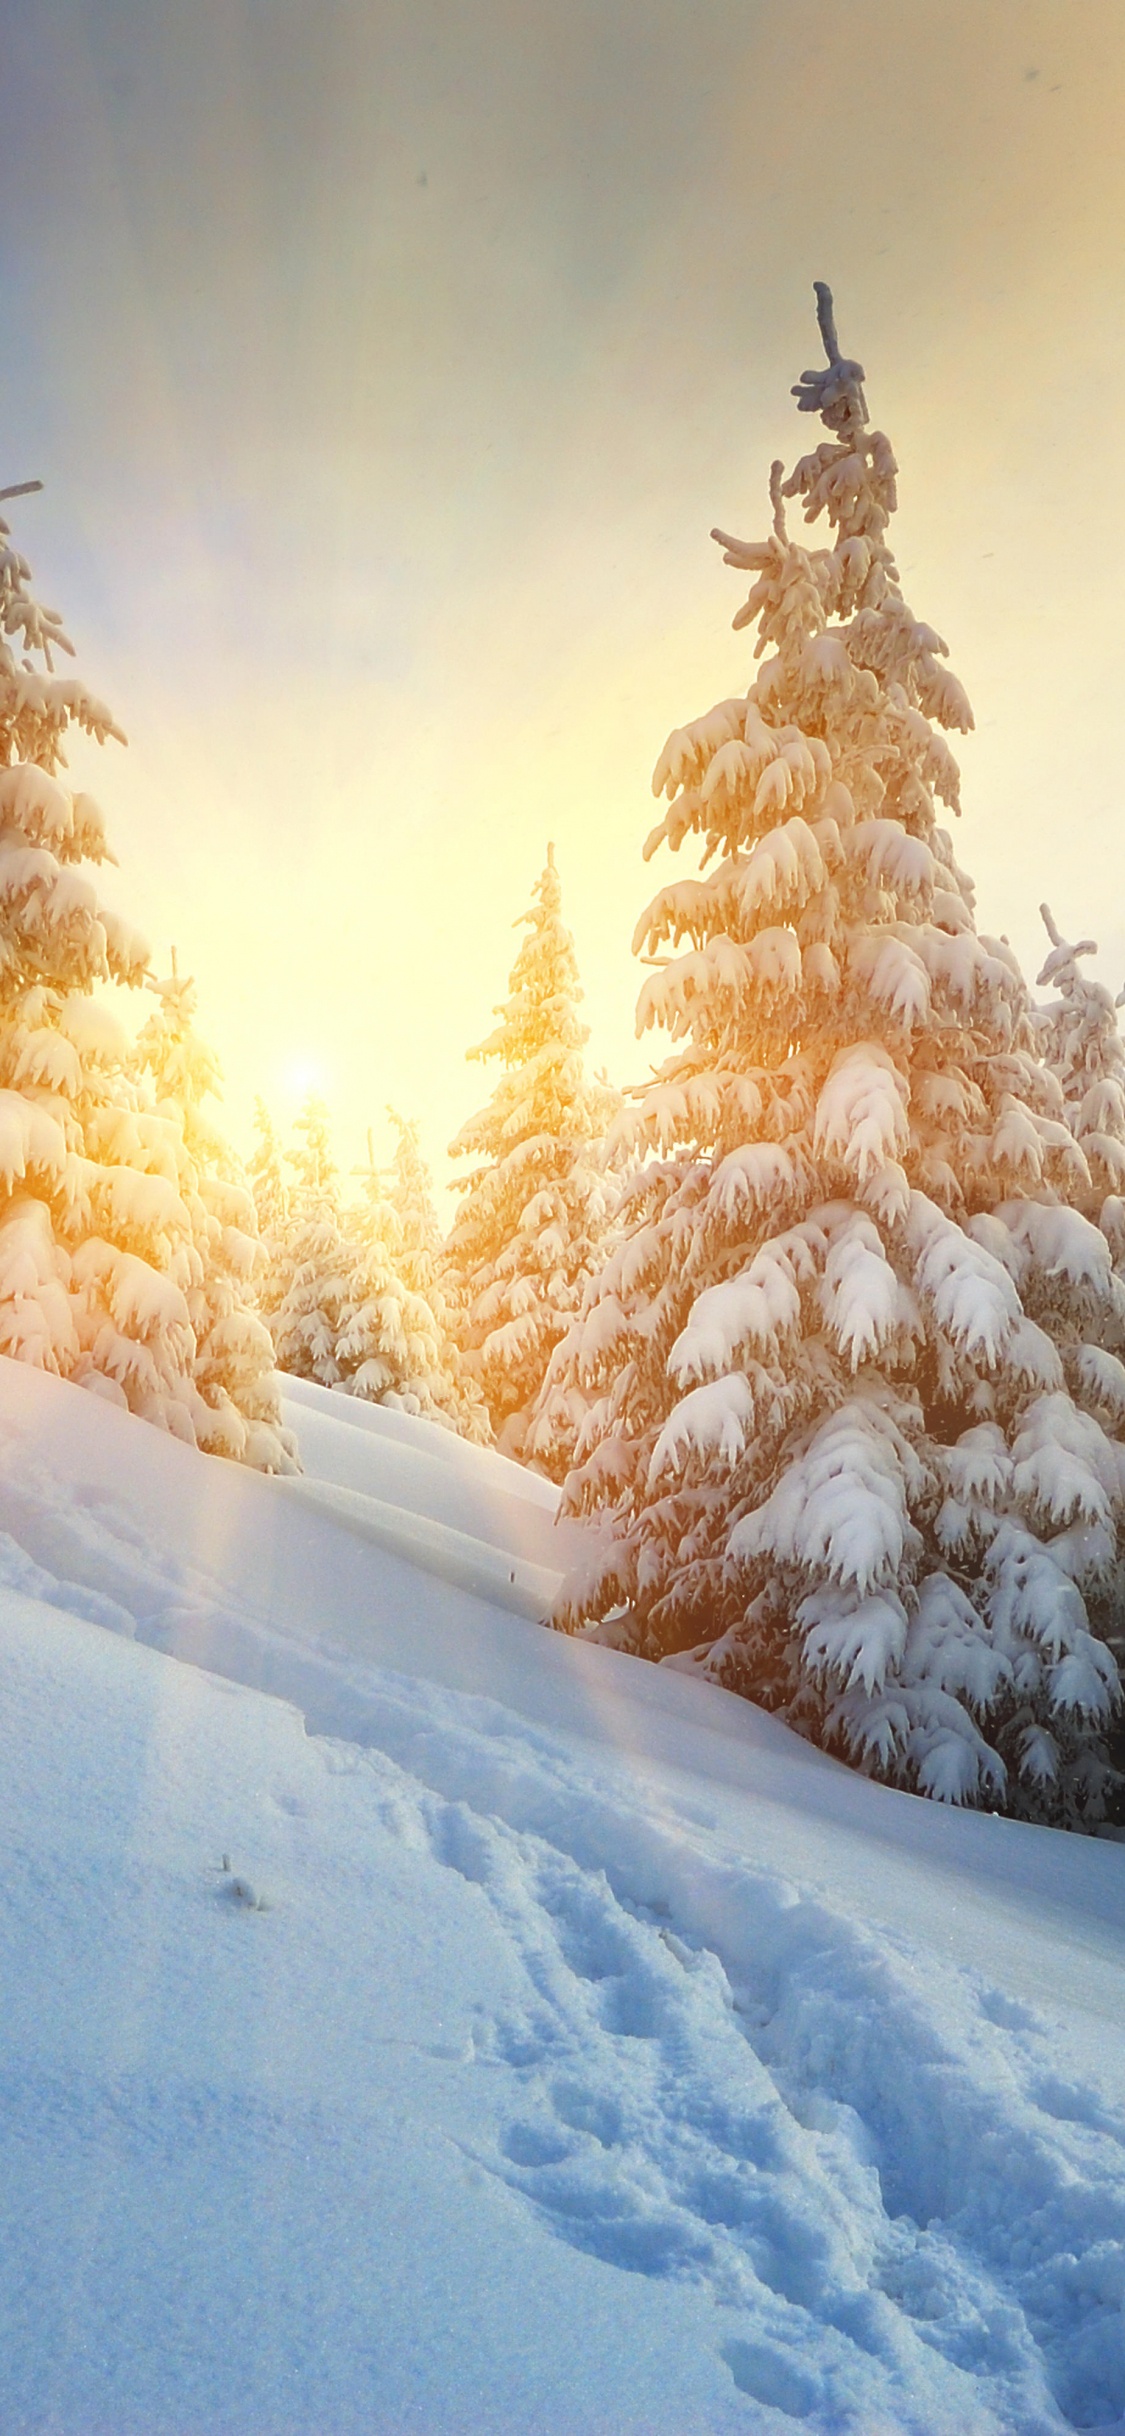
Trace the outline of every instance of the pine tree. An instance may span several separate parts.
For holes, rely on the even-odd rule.
[[[216,1055],[194,1030],[195,982],[178,975],[174,950],[171,977],[151,984],[160,1003],[137,1037],[134,1062],[150,1086],[155,1115],[165,1124],[177,1155],[177,1184],[190,1220],[195,1260],[186,1298],[195,1341],[193,1377],[205,1411],[195,1419],[199,1446],[271,1472],[296,1469],[295,1442],[282,1425],[279,1389],[270,1333],[252,1307],[255,1275],[264,1258],[252,1195],[236,1157],[204,1107],[204,1099],[221,1091],[221,1072]]]
[[[399,1267],[407,1286],[431,1299],[441,1294],[440,1282],[445,1258],[441,1229],[436,1210],[431,1172],[422,1154],[418,1123],[403,1117],[390,1106],[387,1113],[395,1130],[396,1138],[387,1191],[400,1222]]]
[[[106,980],[136,987],[145,976],[149,952],[143,940],[102,903],[86,868],[112,860],[101,813],[92,799],[59,783],[68,732],[75,727],[101,742],[124,739],[105,707],[77,679],[56,673],[57,654],[73,655],[57,614],[39,607],[30,593],[30,570],[0,521],[0,1349],[94,1389],[193,1443],[211,1424],[194,1380],[195,1346],[187,1296],[197,1281],[197,1260],[175,1142],[132,1078],[129,1037],[108,1003],[93,993]]]
[[[546,866],[535,886],[532,907],[518,920],[528,929],[509,977],[509,996],[497,1009],[499,1025],[469,1056],[499,1062],[502,1070],[490,1101],[461,1129],[451,1153],[483,1162],[456,1183],[462,1199],[447,1246],[461,1313],[461,1335],[502,1450],[520,1459],[531,1456],[537,1409],[551,1357],[574,1316],[603,1246],[611,1197],[599,1150],[607,1117],[606,1090],[585,1077],[582,1053],[589,1034],[578,1013],[581,995],[573,942],[561,919],[561,890],[550,847]],[[544,1431],[536,1455],[566,1467],[558,1429]]]
[[[278,1367],[283,1371],[330,1387],[340,1385],[345,1375],[338,1349],[353,1297],[354,1250],[347,1240],[341,1218],[338,1175],[332,1155],[328,1111],[316,1094],[309,1095],[294,1124],[299,1139],[291,1158],[297,1175],[292,1198],[292,1228],[285,1256],[291,1265],[289,1285],[270,1321]]]
[[[1096,943],[1088,939],[1073,945],[1063,940],[1046,904],[1040,909],[1052,948],[1038,976],[1038,986],[1056,985],[1062,994],[1050,1007],[1040,1010],[1040,1039],[1046,1063],[1057,1080],[1066,1117],[1090,1168],[1093,1189],[1087,1200],[1091,1215],[1099,1214],[1101,1193],[1120,1193],[1125,1186],[1125,1048],[1118,1025],[1117,1008],[1125,1003],[1125,989],[1114,999],[1109,990],[1081,970],[1080,960],[1097,952]]]
[[[264,1257],[258,1273],[257,1290],[258,1309],[269,1324],[287,1293],[293,1275],[289,1247],[292,1225],[292,1191],[285,1172],[284,1157],[274,1124],[261,1097],[255,1100],[254,1126],[256,1139],[247,1167]]]
[[[387,1195],[401,1225],[396,1267],[408,1288],[426,1300],[436,1329],[439,1362],[431,1387],[436,1416],[450,1421],[459,1434],[476,1443],[488,1443],[492,1434],[488,1413],[457,1339],[454,1291],[450,1288],[450,1267],[435,1206],[432,1178],[422,1153],[418,1125],[389,1107],[387,1112],[397,1133]]]
[[[337,1344],[342,1383],[354,1395],[423,1417],[441,1418],[442,1365],[438,1325],[427,1297],[408,1283],[403,1262],[403,1222],[375,1160],[370,1135],[368,1165],[361,1173],[364,1195],[358,1208],[348,1212],[347,1229],[353,1256],[348,1299]]]
[[[1060,1090],[1061,1106],[1090,1170],[1091,1188],[1081,1203],[1109,1242],[1116,1274],[1125,1292],[1125,1050],[1116,1012],[1125,1002],[1125,988],[1116,996],[1081,969],[1081,959],[1098,952],[1092,939],[1072,944],[1063,939],[1046,904],[1040,908],[1052,948],[1038,976],[1038,986],[1056,985],[1061,996],[1038,1012],[1040,1040],[1046,1063]],[[1123,1381],[1118,1363],[1125,1354],[1125,1331],[1102,1328],[1098,1345],[1085,1344],[1081,1357],[1089,1394],[1100,1390],[1099,1408],[1111,1422],[1121,1423]],[[1104,1616],[1103,1629],[1120,1668],[1125,1673],[1125,1601],[1118,1595]],[[1125,1755],[1125,1718],[1119,1717],[1114,1746],[1119,1765]]]
[[[565,1504],[596,1519],[585,1580],[575,1578],[557,1620],[569,1628],[602,1617],[604,1635],[651,1658],[692,1650],[706,1673],[770,1706],[869,1772],[935,1796],[1079,1825],[1102,1816],[1111,1783],[1100,1738],[1120,1693],[1104,1632],[1120,1595],[1116,1540],[1125,1510],[1125,1296],[1101,1225],[1100,1182],[1038,1049],[1034,1009],[1009,947],[976,932],[971,892],[934,801],[958,810],[958,768],[940,729],[968,729],[972,715],[939,636],[907,608],[887,536],[897,471],[887,438],[868,427],[861,366],[840,357],[828,289],[817,289],[827,368],[805,374],[794,394],[831,435],[772,486],[773,534],[760,544],[718,535],[728,563],[756,577],[736,628],[757,620],[762,664],[750,689],[670,737],[653,779],[669,804],[645,851],[699,841],[706,875],[663,886],[640,922],[637,944],[660,963],[640,995],[639,1028],[659,1021],[677,1044],[632,1119],[643,1161],[627,1189],[624,1237],[591,1292],[570,1364],[591,1402]],[[828,547],[803,547],[787,534],[786,500],[831,525]]]

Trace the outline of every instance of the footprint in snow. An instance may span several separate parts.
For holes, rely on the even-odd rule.
[[[815,2379],[792,2357],[774,2346],[746,2340],[731,2340],[722,2347],[721,2353],[739,2390],[752,2399],[773,2408],[794,2419],[807,2419],[820,2398],[820,2390]]]
[[[519,2099],[476,2164],[521,2197],[558,2238],[620,2272],[697,2283],[729,2314],[722,2357],[737,2390],[772,2417],[843,2428],[860,2378],[865,2410],[889,2426],[1009,2429],[1044,2436],[1062,2424],[1110,2426],[1125,2385],[1119,2294],[1109,2256],[1125,2199],[1105,2188],[1105,2241],[1076,2240],[1087,2209],[1084,2145],[1102,2129],[1063,2077],[1031,2072],[1034,2089],[1012,2090],[1012,2046],[1038,2037],[1034,2013],[950,1977],[948,2029],[917,2008],[909,1964],[826,1906],[743,1872],[736,1985],[717,1954],[673,1925],[672,1914],[620,1899],[606,1874],[547,1839],[430,1795],[425,1825],[435,1856],[481,1892],[526,1982],[526,1996],[495,2015],[476,2052],[517,2083]],[[1049,2308],[1055,2255],[1073,2252],[1074,2307],[1056,2324]],[[1017,2226],[999,2200],[1019,2182],[1029,2197]]]

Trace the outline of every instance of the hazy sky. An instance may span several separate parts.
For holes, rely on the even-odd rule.
[[[750,647],[729,628],[741,595],[707,531],[765,532],[768,461],[808,443],[788,388],[817,351],[810,281],[833,282],[843,347],[865,361],[872,416],[888,430],[902,466],[897,543],[908,599],[944,633],[979,720],[965,751],[960,857],[979,880],[979,915],[1038,969],[1043,895],[1064,927],[1100,936],[1106,977],[1125,979],[1123,504],[1116,450],[1125,375],[1125,7],[1112,0],[556,0],[1,0],[0,248],[5,368],[1,481],[40,475],[47,490],[13,512],[16,536],[132,742],[73,762],[104,804],[119,859],[114,901],[199,978],[202,1024],[225,1060],[228,1128],[245,1145],[255,1089],[288,1118],[302,1066],[321,1069],[349,1160],[388,1100],[420,1116],[432,1159],[489,1086],[463,1052],[486,1032],[516,946],[512,928],[553,838],[583,973],[594,1060],[634,1080],[658,1051],[634,1042],[630,933],[655,883],[639,852],[652,820],[649,772],[667,730],[751,679]]]

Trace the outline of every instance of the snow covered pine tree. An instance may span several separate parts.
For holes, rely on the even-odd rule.
[[[297,1176],[291,1202],[291,1230],[286,1248],[289,1282],[285,1294],[269,1319],[279,1369],[326,1386],[339,1386],[344,1375],[338,1348],[350,1305],[355,1264],[355,1249],[346,1239],[342,1223],[337,1172],[331,1149],[328,1110],[316,1094],[310,1093],[294,1123],[301,1142],[291,1156]]]
[[[134,1054],[142,1078],[150,1082],[156,1115],[165,1122],[177,1161],[177,1185],[189,1216],[196,1262],[186,1297],[195,1341],[193,1379],[206,1411],[196,1414],[197,1444],[270,1473],[298,1470],[294,1438],[282,1425],[278,1374],[269,1330],[253,1307],[254,1277],[266,1261],[253,1198],[242,1167],[202,1104],[222,1088],[218,1059],[194,1028],[195,982],[178,974],[173,950],[171,977],[150,983],[160,1004],[138,1035]]]
[[[430,1388],[437,1417],[448,1420],[459,1434],[476,1443],[489,1443],[493,1434],[483,1400],[457,1342],[448,1282],[448,1264],[434,1201],[431,1175],[422,1153],[418,1124],[387,1108],[397,1137],[388,1184],[388,1197],[401,1226],[395,1266],[406,1287],[428,1304],[437,1334],[438,1368]]]
[[[556,1620],[570,1630],[600,1617],[602,1636],[651,1658],[671,1654],[767,1705],[865,1770],[939,1798],[1077,1826],[1099,1821],[1115,1784],[1102,1737],[1121,1692],[1106,1634],[1121,1597],[1118,1540],[1125,1504],[1125,1295],[1111,1256],[1121,1205],[1103,1198],[1118,1172],[1073,1133],[1059,1082],[1039,1056],[1034,1010],[1009,947],[975,932],[972,891],[935,816],[935,797],[957,810],[958,769],[939,728],[968,729],[972,716],[939,637],[907,608],[886,536],[897,472],[887,438],[868,427],[861,366],[840,357],[829,290],[816,287],[826,362],[793,392],[831,433],[785,480],[774,466],[772,537],[750,545],[716,533],[729,563],[757,578],[735,626],[759,620],[757,682],[669,739],[653,782],[671,801],[645,852],[700,839],[708,875],[663,886],[640,923],[636,945],[662,962],[641,993],[638,1028],[661,1022],[678,1045],[630,1119],[642,1163],[627,1190],[625,1235],[591,1293],[568,1358],[590,1406],[565,1506],[590,1518],[590,1566],[570,1583]],[[784,501],[831,524],[831,547],[807,550],[787,535]]]
[[[447,1242],[461,1307],[463,1340],[502,1451],[518,1459],[531,1457],[561,1478],[572,1455],[573,1431],[561,1388],[538,1431],[535,1410],[553,1350],[567,1330],[602,1251],[609,1203],[601,1145],[613,1095],[585,1078],[582,1052],[589,1035],[577,1012],[581,994],[572,937],[561,921],[561,886],[549,846],[547,864],[533,890],[533,906],[518,920],[528,928],[509,977],[509,996],[496,1010],[500,1025],[469,1056],[501,1061],[502,1070],[490,1102],[465,1125],[450,1148],[453,1156],[477,1156],[486,1162],[455,1182],[463,1197]]]
[[[258,1309],[268,1324],[283,1300],[293,1277],[288,1247],[291,1228],[291,1190],[285,1171],[283,1154],[272,1119],[261,1097],[255,1100],[254,1122],[255,1140],[246,1170],[254,1201],[260,1239],[265,1255],[257,1280]]]
[[[447,1402],[452,1386],[444,1367],[440,1328],[428,1297],[407,1283],[403,1262],[404,1221],[376,1164],[370,1135],[367,1167],[360,1172],[365,1194],[359,1208],[347,1211],[344,1225],[352,1256],[347,1301],[336,1346],[341,1385],[360,1398],[427,1418],[450,1421]]]
[[[196,1348],[187,1296],[199,1285],[199,1257],[183,1192],[183,1142],[136,1082],[128,1034],[94,985],[111,979],[136,987],[146,976],[147,944],[103,905],[82,865],[112,861],[100,812],[88,795],[69,793],[57,780],[69,729],[124,741],[105,707],[77,680],[56,674],[55,655],[72,651],[57,615],[31,598],[29,569],[0,521],[0,1350],[83,1384],[192,1442],[211,1443],[216,1418],[195,1381]]]
[[[1092,939],[1073,945],[1062,939],[1047,905],[1040,908],[1052,948],[1037,978],[1040,988],[1054,983],[1062,993],[1057,1001],[1039,1011],[1040,1041],[1045,1060],[1059,1083],[1069,1124],[1083,1150],[1095,1184],[1111,1192],[1125,1190],[1125,1051],[1115,1009],[1125,1003],[1125,989],[1115,1000],[1107,989],[1082,971],[1080,960],[1098,951]],[[1114,1249],[1125,1252],[1118,1215],[1111,1203],[1102,1212]]]

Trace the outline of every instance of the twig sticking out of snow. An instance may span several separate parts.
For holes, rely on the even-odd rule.
[[[220,1891],[224,1899],[243,1909],[264,1912],[271,1908],[269,1899],[252,1885],[244,1876],[232,1874],[230,1854],[223,1852],[219,1873],[230,1881]]]

